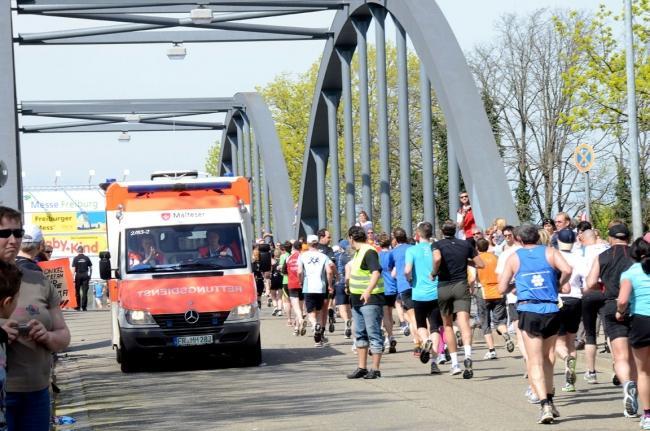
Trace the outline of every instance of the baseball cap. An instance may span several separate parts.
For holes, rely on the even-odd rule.
[[[576,236],[574,232],[570,229],[563,229],[558,232],[557,238],[558,242],[558,246],[560,250],[571,250],[573,244],[576,240]]]
[[[550,218],[545,218],[543,221],[542,226],[549,224],[552,226],[555,226],[554,220]]]
[[[611,237],[622,240],[626,240],[630,238],[630,233],[626,225],[624,224],[616,224],[612,226],[611,226],[608,231],[608,236]]]
[[[309,235],[308,234],[306,243],[317,243],[318,241],[318,236],[316,235]]]
[[[28,224],[23,227],[25,232],[23,236],[22,242],[23,244],[30,243],[39,243],[43,241],[43,235],[41,229],[35,225]]]
[[[348,240],[347,240],[344,239],[339,242],[339,247],[344,250],[349,248],[350,246],[350,244]]]

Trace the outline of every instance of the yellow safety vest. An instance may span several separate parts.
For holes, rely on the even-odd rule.
[[[351,272],[349,286],[350,293],[355,294],[362,294],[368,287],[371,277],[371,272],[367,269],[365,270],[361,268],[361,264],[366,253],[370,250],[374,250],[374,248],[369,245],[363,244],[359,250],[355,254],[351,263]],[[370,293],[373,294],[383,293],[384,291],[383,279],[380,277],[375,287]]]

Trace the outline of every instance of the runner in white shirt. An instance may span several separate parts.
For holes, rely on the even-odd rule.
[[[332,274],[332,265],[331,261],[325,254],[318,251],[318,237],[315,235],[308,235],[307,240],[309,245],[309,249],[301,254],[298,261],[298,276],[302,280],[305,308],[308,314],[308,317],[314,329],[314,339],[316,348],[324,345],[324,328],[321,324],[321,315],[328,290],[333,293]]]

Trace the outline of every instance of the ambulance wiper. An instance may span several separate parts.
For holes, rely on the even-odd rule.
[[[200,261],[190,262],[182,263],[174,267],[174,269],[214,269],[216,270],[223,269],[223,266],[212,262]]]

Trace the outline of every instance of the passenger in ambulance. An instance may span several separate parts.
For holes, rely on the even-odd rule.
[[[155,240],[153,236],[149,234],[143,234],[138,239],[137,250],[130,250],[128,253],[128,257],[129,267],[132,268],[139,265],[146,265],[154,267],[165,263],[165,255],[157,249]]]
[[[201,258],[216,257],[229,257],[234,260],[234,256],[232,250],[228,245],[222,244],[221,235],[219,231],[215,229],[207,231],[207,247],[199,247],[199,255]]]

